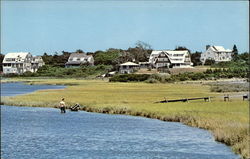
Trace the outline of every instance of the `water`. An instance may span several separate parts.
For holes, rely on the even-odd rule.
[[[50,108],[16,107],[14,106],[1,106],[1,127],[2,132],[1,141],[1,155],[3,159],[83,159],[87,158],[100,159],[166,159],[235,159],[240,157],[231,152],[230,148],[222,144],[215,142],[211,134],[207,131],[200,129],[186,126],[180,123],[172,122],[164,122],[157,120],[121,115],[111,115],[82,112],[68,112],[65,114],[60,114],[58,109]]]
[[[60,89],[65,88],[65,86],[53,85],[26,85],[20,82],[16,82],[14,83],[1,83],[1,96],[12,96],[28,93],[38,90],[43,89]]]

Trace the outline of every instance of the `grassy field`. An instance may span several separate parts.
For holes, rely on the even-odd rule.
[[[240,98],[234,98],[228,102],[223,102],[222,96],[223,94],[212,92],[210,92],[210,86],[199,84],[183,84],[179,83],[175,84],[167,84],[127,83],[112,83],[100,80],[88,80],[66,79],[38,79],[34,80],[27,79],[19,81],[29,81],[28,84],[61,84],[68,85],[68,87],[62,90],[41,90],[30,94],[13,97],[6,97],[2,98],[2,102],[7,105],[31,106],[48,107],[57,107],[61,98],[64,97],[68,107],[78,102],[82,107],[81,109],[87,111],[114,114],[124,114],[154,118],[165,121],[174,121],[181,122],[188,125],[209,130],[213,133],[215,140],[222,142],[232,147],[233,151],[240,154],[245,158],[249,157],[249,110],[248,101],[244,101]],[[204,97],[209,96],[214,97],[211,102],[197,101],[169,103],[155,103],[153,102],[164,100],[164,96],[168,99],[174,99],[194,97]]]

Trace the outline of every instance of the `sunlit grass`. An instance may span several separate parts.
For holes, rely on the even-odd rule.
[[[210,92],[210,86],[198,84],[158,84],[136,83],[110,83],[106,81],[98,80],[57,79],[38,79],[34,80],[26,79],[23,81],[29,81],[30,84],[60,84],[71,85],[66,88],[61,90],[41,90],[30,94],[13,97],[7,97],[2,99],[5,104],[10,105],[31,106],[52,107],[56,107],[63,96],[65,98],[67,106],[71,106],[78,102],[82,106],[82,110],[96,112],[134,115],[160,119],[166,121],[177,121],[188,125],[211,130],[216,140],[223,142],[231,146],[234,151],[241,154],[242,156],[247,157],[249,153],[248,141],[249,119],[249,111],[248,102],[235,98],[228,102],[224,102],[221,96],[224,94]],[[209,96],[214,97],[211,102],[205,102],[202,100],[197,101],[169,103],[156,103],[154,102],[164,100],[164,97],[168,99],[174,99],[196,97],[206,97]]]

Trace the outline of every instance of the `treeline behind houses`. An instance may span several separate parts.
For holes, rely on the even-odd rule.
[[[86,64],[84,64],[78,68],[65,68],[65,64],[68,60],[69,57],[72,52],[62,51],[61,53],[57,53],[57,52],[52,55],[45,53],[42,56],[43,59],[46,65],[42,67],[35,73],[27,72],[22,75],[13,75],[16,76],[39,76],[62,77],[88,77],[90,76],[95,77],[106,73],[112,71],[117,71],[120,64],[128,61],[139,62],[147,62],[152,51],[151,46],[143,42],[139,42],[133,47],[129,48],[125,50],[121,49],[117,49],[111,48],[105,51],[85,52],[94,56],[94,66],[89,66]],[[209,65],[215,68],[221,68],[222,71],[215,71],[217,75],[212,71],[208,71],[206,74],[212,74],[208,76],[205,78],[210,77],[209,78],[213,76],[217,78],[222,77],[228,78],[236,76],[235,72],[239,70],[244,71],[242,77],[247,77],[247,73],[249,64],[249,53],[243,53],[235,55],[232,61],[215,64],[215,62],[211,60],[206,61],[205,65]],[[185,73],[187,74],[179,75],[181,78],[176,77],[175,79],[180,80],[196,79],[196,75],[197,76],[199,76],[198,79],[203,78],[203,74],[189,73]],[[194,66],[201,65],[200,57],[202,52],[195,52],[191,54],[191,61],[193,62]],[[188,50],[185,46],[179,46],[174,49],[177,50]],[[219,77],[218,72],[223,72],[223,67],[225,74]],[[86,53],[79,49],[74,52],[80,53]],[[4,56],[1,54],[0,58],[1,62]],[[225,71],[226,67],[229,70]],[[188,76],[187,78],[182,76]],[[190,77],[194,75],[195,77]],[[175,81],[174,79],[170,81]],[[235,73],[228,73],[233,72]],[[224,75],[227,74],[228,76]]]

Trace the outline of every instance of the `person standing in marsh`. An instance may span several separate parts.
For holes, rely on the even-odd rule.
[[[66,112],[65,108],[66,110],[65,105],[64,99],[63,97],[60,103],[59,104],[59,108],[60,106],[61,113],[66,113]]]

